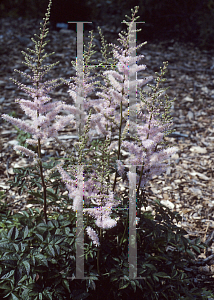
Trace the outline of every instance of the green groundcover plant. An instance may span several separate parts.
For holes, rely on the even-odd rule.
[[[17,99],[22,109],[32,120],[31,124],[8,115],[1,115],[5,120],[10,122],[19,129],[18,139],[20,143],[13,148],[33,158],[32,164],[24,168],[14,168],[14,181],[10,181],[11,188],[16,186],[20,195],[25,191],[31,196],[31,205],[40,204],[41,209],[32,207],[18,213],[14,213],[8,209],[6,204],[0,204],[0,299],[107,299],[207,299],[211,292],[195,285],[188,271],[188,266],[206,246],[200,239],[192,240],[184,236],[188,233],[175,224],[182,218],[177,212],[173,212],[157,200],[151,203],[147,198],[145,187],[149,180],[165,171],[167,167],[166,160],[178,150],[174,147],[168,147],[163,138],[171,132],[171,119],[168,112],[172,104],[161,85],[167,66],[166,62],[155,80],[155,85],[149,85],[151,92],[145,93],[140,88],[152,81],[152,77],[137,80],[137,87],[140,92],[141,104],[137,103],[137,118],[135,123],[128,118],[132,110],[128,105],[129,93],[136,90],[136,81],[131,81],[130,76],[146,68],[146,66],[136,64],[144,55],[132,57],[130,53],[140,48],[143,44],[129,50],[129,40],[134,36],[131,25],[137,20],[136,14],[138,7],[133,10],[130,22],[125,21],[128,30],[119,34],[120,47],[112,44],[106,45],[101,32],[102,52],[104,60],[100,61],[101,72],[96,72],[96,78],[87,67],[82,78],[76,66],[77,76],[68,81],[62,79],[44,80],[45,76],[57,63],[45,65],[43,61],[52,54],[44,53],[48,31],[47,25],[50,15],[51,1],[40,29],[41,33],[31,40],[35,43],[35,50],[28,49],[29,53],[23,52],[26,66],[31,69],[33,75],[18,71],[33,84],[29,86],[13,80],[33,100]],[[129,183],[136,175],[136,184],[137,216],[131,221],[137,223],[137,253],[138,279],[130,279],[128,261],[129,237]],[[84,168],[84,276],[89,279],[76,279],[76,214],[82,200],[79,184],[83,179]],[[52,102],[48,94],[60,84],[67,84],[69,94],[77,104],[77,90],[81,90],[83,97],[82,107],[67,104],[61,101]],[[76,155],[58,139],[58,132],[68,124],[77,128],[81,123],[83,130],[79,129],[79,141],[74,144]],[[47,161],[42,155],[42,146],[46,139],[52,137],[65,151],[65,157],[52,157]],[[91,32],[91,39],[84,54],[85,64],[89,66],[93,53],[93,32]],[[128,165],[137,165],[136,174],[126,170]],[[90,96],[95,90],[97,98],[92,100]],[[136,135],[129,134],[132,128],[136,128]],[[128,155],[124,156],[122,149],[129,150]],[[143,111],[141,103],[146,105],[147,112]],[[104,63],[112,66],[105,71]],[[67,111],[66,116],[59,114],[62,110]],[[124,187],[122,192],[118,186],[120,182]],[[74,117],[78,114],[82,116],[80,120]],[[1,203],[6,196],[1,193]],[[85,155],[92,157],[90,163]],[[108,46],[113,48],[112,52],[107,50]],[[148,204],[153,211],[147,211]],[[117,207],[124,208],[117,211]]]

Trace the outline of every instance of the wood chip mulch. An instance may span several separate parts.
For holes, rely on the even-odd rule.
[[[203,281],[203,285],[212,288],[214,275],[214,182],[214,91],[214,50],[200,50],[191,44],[183,44],[173,40],[149,43],[141,48],[139,55],[144,53],[145,57],[142,62],[148,66],[143,76],[154,75],[154,72],[159,72],[164,60],[169,62],[168,71],[165,76],[167,81],[163,85],[170,88],[167,92],[170,99],[177,97],[171,111],[175,132],[165,139],[172,145],[176,145],[180,150],[169,160],[171,165],[165,174],[154,178],[148,186],[148,195],[151,200],[158,199],[171,208],[179,212],[182,216],[181,226],[188,232],[188,236],[192,238],[200,236],[202,240],[208,244],[209,248],[197,258],[197,265],[191,267],[197,284]],[[16,111],[17,118],[28,119],[14,99],[21,98],[27,99],[25,94],[9,79],[12,77],[26,83],[26,79],[13,72],[15,68],[26,72],[26,66],[22,64],[23,59],[22,50],[26,51],[27,47],[32,49],[34,45],[30,39],[34,33],[39,33],[39,20],[29,20],[4,18],[0,20],[0,106],[1,114]],[[6,181],[13,178],[13,168],[27,166],[31,160],[22,157],[12,149],[16,143],[17,134],[13,125],[0,119],[0,148],[1,152],[0,169],[0,190],[8,193],[6,200],[9,206],[15,211],[24,210],[27,206],[27,195],[18,196],[15,189],[11,191]],[[46,48],[48,53],[53,51],[57,53],[49,58],[50,63],[60,60],[59,66],[54,67],[49,74],[49,79],[61,78],[67,79],[76,74],[69,61],[76,59],[76,32],[64,29],[59,31],[51,31],[49,36],[50,42]],[[66,87],[61,87],[55,92],[50,93],[54,100],[71,101],[68,95]],[[116,42],[117,34],[113,33],[116,29],[101,25],[106,41],[111,42]],[[64,141],[71,144],[77,133],[75,129],[68,127],[61,133],[64,137]],[[44,150],[44,156],[48,153],[53,156],[62,152],[50,139]],[[95,34],[96,51],[99,51],[100,43],[98,31],[96,29]],[[85,37],[89,35],[85,32]]]

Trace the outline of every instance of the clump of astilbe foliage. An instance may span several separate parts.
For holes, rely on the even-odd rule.
[[[44,51],[44,40],[48,33],[47,26],[50,14],[51,0],[37,41],[33,40],[35,44],[35,50],[30,51],[34,56],[25,54],[27,65],[33,71],[33,76],[23,73],[32,81],[33,87],[27,87],[15,81],[34,101],[19,100],[20,105],[33,122],[32,126],[26,124],[22,121],[6,115],[1,116],[32,136],[25,141],[36,148],[32,150],[20,145],[15,148],[34,158],[35,163],[24,168],[14,169],[15,177],[14,182],[10,182],[11,188],[17,185],[20,196],[24,190],[32,197],[31,204],[40,204],[40,209],[34,207],[15,213],[10,210],[6,204],[1,204],[0,213],[0,293],[3,299],[75,299],[107,299],[206,299],[211,293],[200,287],[196,287],[187,268],[205,246],[199,239],[191,240],[185,237],[186,231],[175,224],[181,220],[180,215],[166,207],[157,200],[149,204],[152,208],[152,213],[140,208],[148,206],[148,200],[143,192],[146,187],[147,176],[163,172],[165,167],[163,159],[168,157],[176,150],[172,147],[168,153],[161,143],[167,132],[169,123],[164,114],[158,119],[157,101],[160,96],[159,84],[164,72],[159,73],[154,92],[146,97],[148,113],[142,125],[138,124],[138,137],[130,142],[125,143],[127,131],[127,110],[122,110],[128,98],[128,65],[129,55],[127,42],[131,32],[128,23],[128,35],[120,36],[124,49],[115,47],[112,60],[116,62],[117,70],[103,72],[104,86],[97,84],[101,90],[96,94],[101,98],[93,103],[87,96],[95,89],[96,81],[90,82],[90,74],[86,72],[84,96],[82,111],[75,107],[61,102],[50,103],[49,93],[51,89],[57,86],[57,80],[42,82],[43,77],[55,64],[43,66],[43,61],[48,55],[40,56]],[[135,158],[143,165],[137,172],[137,199],[140,204],[137,231],[137,251],[138,275],[142,279],[130,279],[128,260],[128,229],[127,190],[113,193],[121,174],[126,182],[134,176],[124,170],[120,147],[126,147],[136,156],[131,155],[125,164],[132,163]],[[76,215],[81,199],[81,191],[75,187],[75,182],[81,181],[81,172],[75,172],[74,165],[88,164],[86,154],[92,157],[92,165],[84,169],[85,180],[84,209],[84,276],[88,279],[76,279]],[[77,157],[57,138],[57,132],[68,124],[77,125],[72,114],[79,113],[82,118],[83,130],[79,135],[79,141],[74,146],[77,153]],[[54,137],[66,153],[65,157],[53,158],[46,162],[41,154],[41,145],[49,137]],[[82,84],[78,78],[73,84],[69,84],[69,94],[75,99],[74,89]],[[71,115],[64,117],[57,114],[63,109],[70,111]],[[91,129],[97,129],[100,136],[92,140]],[[136,21],[137,6],[132,12],[131,23]],[[119,139],[114,141],[112,132],[119,130]],[[118,106],[120,112],[119,116],[113,113]],[[118,205],[125,209],[118,211],[114,207]],[[92,114],[91,106],[95,108],[96,114]],[[91,49],[89,44],[88,56],[90,59]],[[137,70],[145,69],[143,65]],[[142,80],[142,85],[148,81]],[[109,180],[113,174],[114,180]],[[1,195],[3,201],[6,195]],[[91,203],[97,206],[92,208]],[[69,194],[64,193],[68,189]]]

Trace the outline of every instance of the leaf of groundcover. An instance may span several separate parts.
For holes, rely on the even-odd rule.
[[[43,242],[44,238],[43,240],[43,236],[37,233],[34,234],[38,237],[39,240]]]
[[[44,265],[48,267],[48,263],[47,260],[45,256],[41,254],[37,254],[36,256],[35,254],[35,258],[38,263],[42,265]]]
[[[63,286],[67,289],[69,293],[71,293],[68,280],[64,279],[62,281]]]
[[[157,270],[155,266],[151,264],[145,263],[145,265],[144,263],[142,267],[144,267],[142,268],[147,267],[149,269],[153,270]]]
[[[60,247],[58,245],[54,244],[54,247],[58,255],[60,255]]]
[[[48,228],[48,226],[44,223],[40,223],[37,225],[37,229],[42,235]]]
[[[187,249],[186,251],[191,258],[195,259],[195,255],[194,254],[191,250]]]
[[[159,282],[159,278],[157,277],[153,274],[152,273],[152,277],[158,282]]]
[[[19,300],[19,298],[18,298],[12,293],[11,292],[12,300]]]
[[[58,196],[56,195],[54,190],[52,189],[47,189],[47,195],[52,198],[56,200],[58,200]]]
[[[135,281],[131,280],[130,283],[131,281],[131,285],[135,293],[136,291],[136,285]]]
[[[11,270],[11,271],[7,273],[3,276],[0,278],[1,279],[5,279],[10,277],[14,274],[15,270]]]
[[[21,299],[27,299],[28,300],[29,298],[28,296],[29,292],[29,291],[26,287],[22,293],[21,297],[23,298]]]
[[[49,228],[52,228],[50,229],[54,228],[53,222],[49,220],[47,224]]]
[[[3,264],[8,267],[13,268],[17,265],[17,259],[12,259],[14,260],[10,259],[7,259],[7,257],[5,257],[1,258],[2,265]]]
[[[46,290],[45,289],[42,293],[45,297],[46,295],[46,299],[47,298],[50,300],[54,299],[52,297],[52,293],[50,291]]]
[[[41,194],[37,192],[29,191],[28,193],[33,196],[37,198],[37,202],[39,198],[40,201],[44,200],[43,199]],[[29,200],[28,202],[30,203]]]
[[[9,231],[7,237],[9,238],[7,239],[11,239],[13,233],[14,227],[12,227]]]
[[[71,224],[71,221],[66,220],[62,220],[61,222],[60,220],[60,225],[61,229],[63,227],[65,227]]]
[[[115,257],[112,257],[115,261],[120,262],[120,259]]]
[[[46,250],[50,250],[49,251],[53,256],[54,258],[55,256],[55,252],[52,246],[50,245],[48,245],[48,249]]]
[[[142,286],[138,280],[135,280],[136,285],[143,291],[143,290]]]
[[[25,239],[27,236],[29,232],[28,227],[27,225],[24,230],[24,234],[23,238]]]
[[[127,286],[131,283],[129,282],[123,285],[121,281],[119,285],[120,286],[119,289],[126,289],[124,288],[129,287]]]
[[[192,247],[199,255],[201,253],[200,249],[196,246],[194,245],[192,245]]]
[[[65,240],[65,237],[64,237],[62,238],[61,238],[57,241],[53,244],[56,245],[60,243]]]
[[[0,248],[1,252],[5,252],[10,250],[10,251],[14,252],[13,251],[11,244],[8,244],[8,240],[2,240],[4,241],[0,241]]]
[[[1,282],[0,280],[0,285],[1,289],[7,291],[5,292],[10,291],[11,291],[11,286],[9,286],[7,282],[6,284],[3,279]]]
[[[170,278],[168,279],[172,278],[169,276],[164,272],[159,272],[154,274],[152,274],[158,277],[165,278]]]
[[[197,239],[196,237],[195,244],[197,245],[201,243],[201,238],[199,236]]]
[[[30,272],[30,265],[28,261],[23,261],[22,263],[24,266],[26,270],[27,274],[28,276]]]
[[[16,252],[20,251],[19,250],[19,246],[18,245],[14,243],[13,245],[14,247]]]

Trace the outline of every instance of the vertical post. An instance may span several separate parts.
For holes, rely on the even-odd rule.
[[[137,276],[137,251],[136,230],[136,166],[131,165],[133,166],[129,166],[129,168],[130,172],[134,174],[134,176],[130,176],[129,179],[129,246],[128,250],[129,254],[128,256],[129,266],[129,278],[134,280]]]
[[[77,185],[77,189],[79,193],[81,201],[79,201],[79,205],[77,210],[76,213],[77,217],[76,236],[76,279],[83,279],[84,277],[84,231],[83,212],[83,166],[78,165],[77,168],[77,177],[78,175],[80,180],[79,180]]]
[[[136,123],[136,110],[137,92],[137,77],[136,79],[137,72],[136,72],[132,74],[129,73],[129,82],[136,82],[136,89],[134,90],[130,90],[129,93],[129,102],[128,100],[129,106],[129,132],[128,130],[129,135],[134,135],[136,132],[136,128],[133,128],[130,133],[130,120],[133,124]],[[129,35],[129,56],[130,54],[131,58],[135,58],[136,56],[136,50],[132,50],[131,52],[131,48],[136,47],[136,32],[130,32],[132,31],[136,31],[136,23],[132,22],[134,23],[131,23]],[[129,63],[129,69],[133,64],[134,63]],[[130,107],[132,107],[132,109],[130,112]],[[132,36],[135,35],[134,37]],[[136,60],[135,63],[136,65]]]
[[[76,60],[77,70],[77,78],[79,78],[79,82],[80,82],[79,86],[77,88],[77,106],[80,110],[82,108],[83,98],[83,91],[84,87],[83,76],[83,63],[84,65],[83,56],[83,22],[78,22],[77,25],[77,56]],[[81,115],[77,115],[77,119],[79,124],[78,131],[80,137],[81,134]]]
[[[76,279],[88,279],[84,277],[84,233],[83,210],[83,171],[82,166],[77,165],[77,174],[81,175],[81,179],[78,183],[77,189],[79,190],[80,196],[82,200],[80,205],[76,213],[77,216],[76,237]],[[77,71],[77,75],[80,80],[76,90],[77,96],[77,107],[81,110],[83,102],[84,80],[83,82],[84,77],[83,66],[84,66],[83,53],[84,53],[83,48],[83,23],[92,23],[90,22],[67,22],[70,23],[77,23],[77,55],[76,59]],[[81,115],[77,115],[77,119],[79,122],[78,133],[81,137]]]
[[[136,173],[136,166],[129,166],[129,171],[135,174],[132,178],[129,176],[129,249],[128,259],[129,263],[129,279],[135,279],[137,275],[137,251],[136,230]],[[133,128],[130,133],[130,121],[136,124],[136,114],[137,86],[136,89],[130,90],[129,95],[129,109],[130,105],[134,111],[129,111],[129,128],[128,135],[135,135],[136,131],[136,128]],[[136,58],[136,51],[135,49],[131,51],[131,48],[136,47],[136,23],[133,22],[129,28],[129,54],[132,58]],[[137,82],[136,77],[136,73],[131,73],[133,74],[129,74],[129,82]],[[134,63],[129,63],[129,69],[133,64]]]
[[[77,74],[76,74],[80,80],[79,79],[79,84],[77,87],[76,94],[77,92],[77,101],[76,103],[78,108],[81,109],[83,104],[83,98],[84,92],[83,94],[84,88],[84,61],[83,57],[84,53],[83,46],[83,39],[84,23],[93,23],[91,22],[67,22],[70,23],[76,23],[77,39],[77,54],[76,58]],[[78,131],[80,137],[81,134],[81,115],[77,115],[76,118],[77,116]]]

